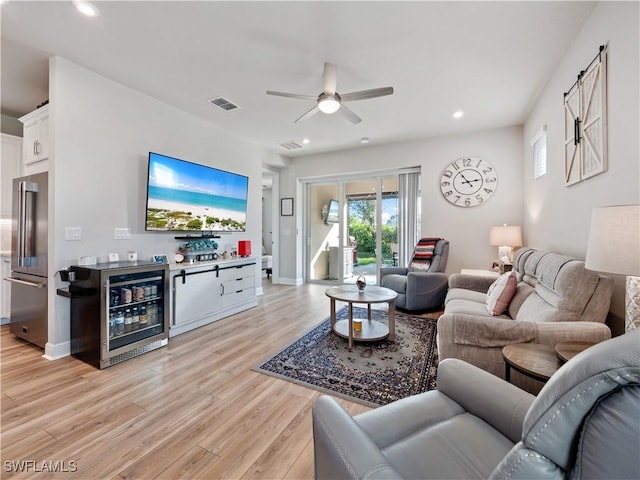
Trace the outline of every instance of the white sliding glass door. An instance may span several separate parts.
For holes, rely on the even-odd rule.
[[[374,176],[360,176],[329,181],[315,179],[305,182],[306,208],[305,231],[305,281],[336,284],[354,283],[359,276],[364,276],[369,285],[377,284],[379,267],[401,265],[404,242],[413,248],[419,228],[418,206],[419,202],[418,178],[419,172],[412,176],[416,188],[409,188],[406,184],[411,173],[397,173]]]

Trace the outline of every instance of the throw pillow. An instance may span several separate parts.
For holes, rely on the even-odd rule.
[[[503,273],[491,286],[490,286],[487,293],[486,302],[487,308],[489,313],[494,316],[501,315],[507,308],[515,294],[517,287],[517,280],[514,271]]]

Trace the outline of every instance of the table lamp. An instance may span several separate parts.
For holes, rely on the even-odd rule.
[[[509,226],[505,225],[492,227],[490,233],[490,246],[498,246],[498,258],[501,262],[506,255],[508,262],[505,263],[511,264],[513,259],[514,247],[522,246],[522,241],[521,226]]]
[[[593,209],[585,263],[586,268],[601,272],[626,275],[625,316],[625,330],[629,331],[640,326],[640,205],[598,207]]]

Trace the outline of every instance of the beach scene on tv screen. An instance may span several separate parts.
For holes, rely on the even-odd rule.
[[[146,230],[171,231],[245,231],[248,187],[248,177],[156,154],[150,154],[147,200]]]

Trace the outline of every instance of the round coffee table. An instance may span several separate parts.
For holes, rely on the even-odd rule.
[[[349,348],[353,347],[353,341],[375,341],[387,338],[391,341],[395,341],[395,300],[398,294],[394,291],[383,287],[367,286],[363,292],[359,291],[355,285],[342,285],[329,288],[324,292],[331,301],[330,311],[331,327],[336,334],[349,340]],[[353,325],[353,303],[367,304],[367,319],[362,321],[362,329],[354,332]],[[371,305],[375,303],[388,303],[388,326],[380,322],[371,319]],[[336,301],[348,302],[348,319],[336,321]]]

